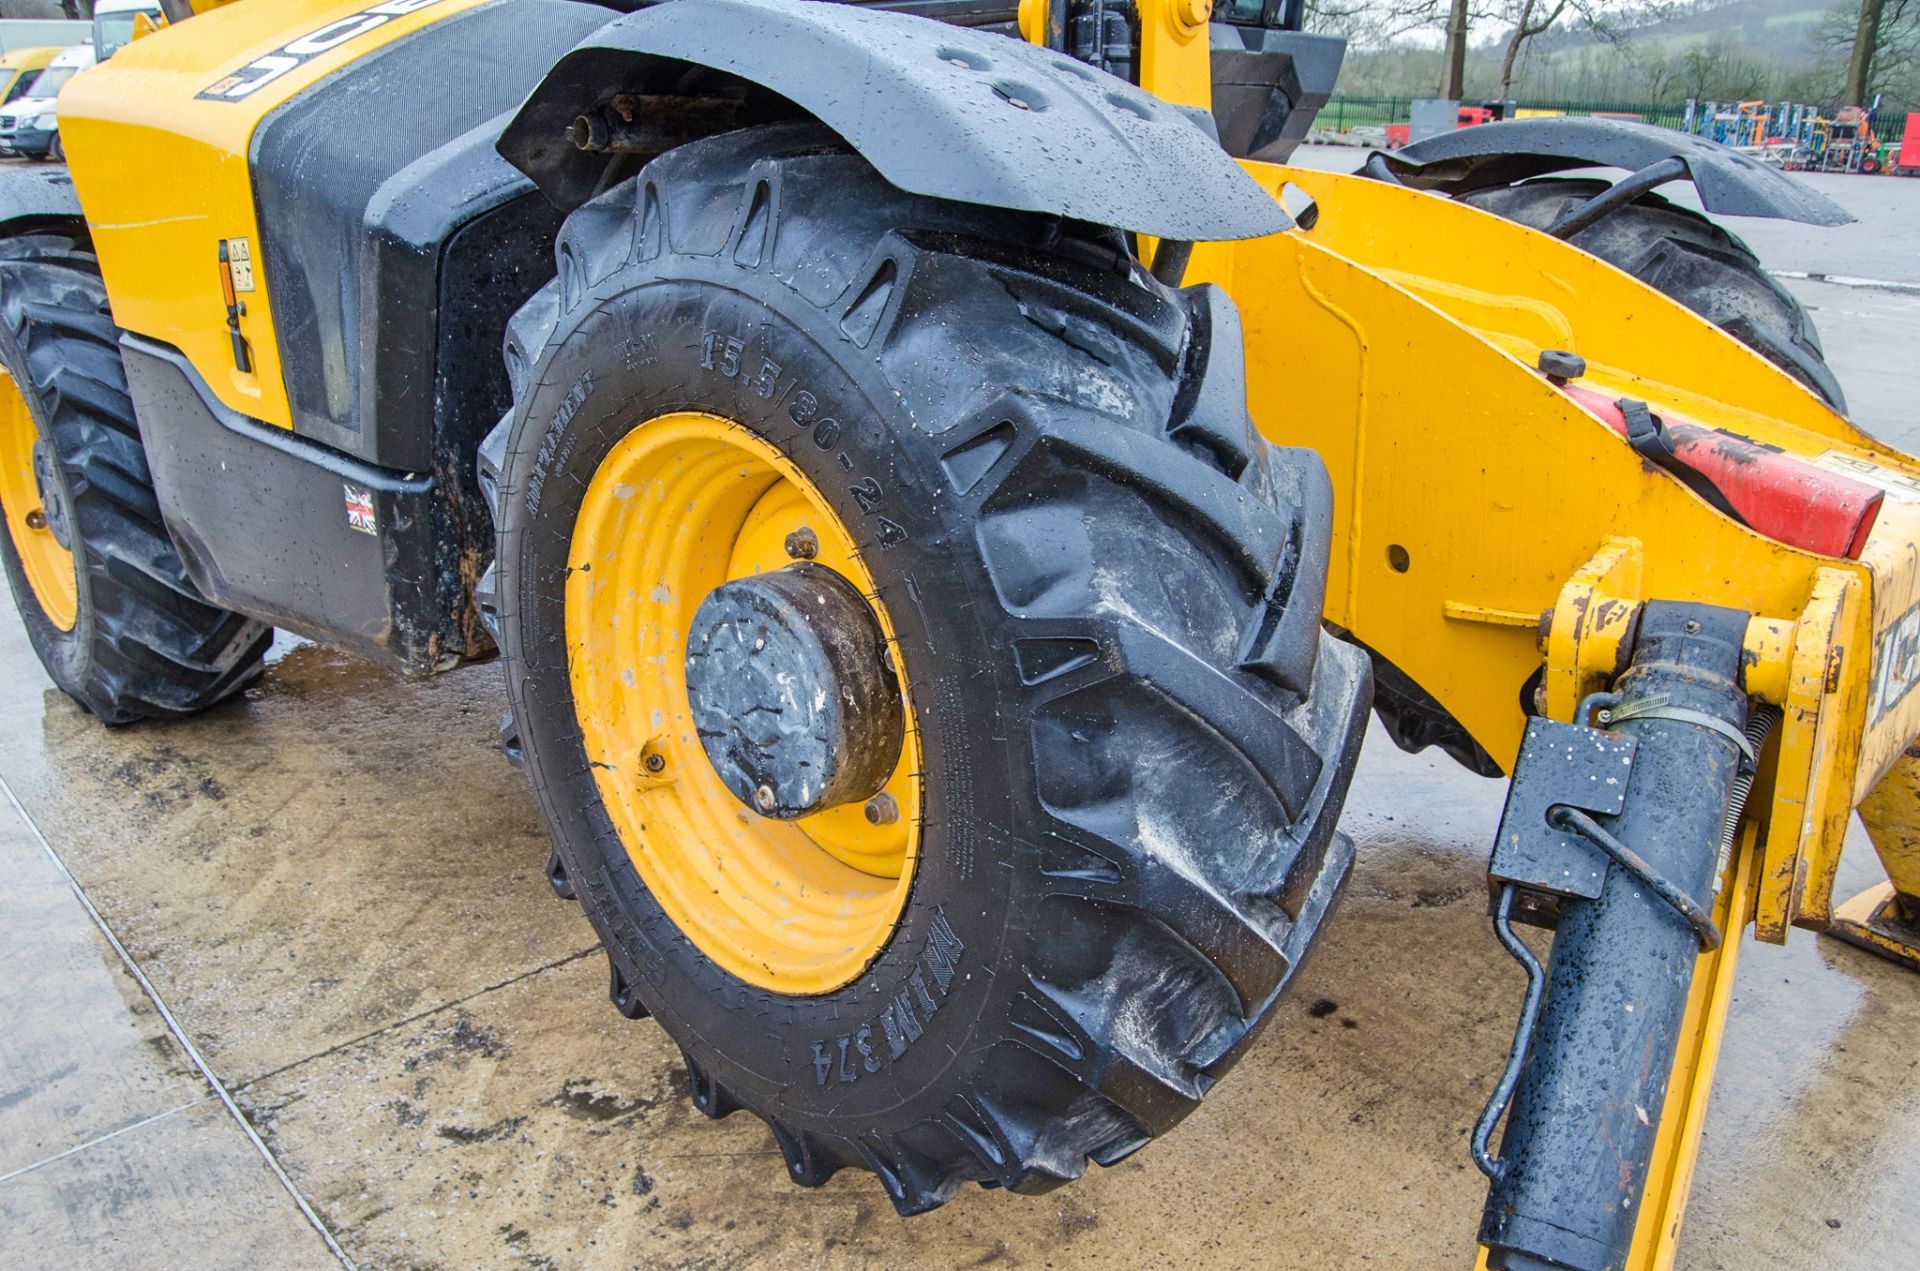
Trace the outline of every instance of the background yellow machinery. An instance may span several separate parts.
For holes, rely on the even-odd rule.
[[[26,92],[35,76],[46,67],[61,50],[56,47],[30,47],[15,49],[0,56],[0,105],[13,100]]]

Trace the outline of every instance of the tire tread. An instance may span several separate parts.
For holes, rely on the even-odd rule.
[[[1326,768],[1300,736],[1302,697],[1239,667],[1246,630],[1276,605],[1322,606],[1314,582],[1276,595],[1275,577],[1291,527],[1280,502],[1318,458],[1269,446],[1248,418],[1237,315],[1218,289],[1166,290],[1129,263],[1118,236],[1032,217],[936,203],[894,190],[842,149],[782,127],[747,130],[671,152],[571,216],[557,243],[558,277],[514,317],[504,345],[517,405],[481,446],[481,478],[502,535],[497,560],[512,558],[507,462],[530,395],[600,281],[672,254],[714,256],[764,272],[777,253],[737,250],[745,227],[790,251],[793,235],[839,236],[817,250],[838,269],[778,280],[837,324],[859,312],[849,342],[895,374],[898,395],[933,442],[958,502],[976,511],[983,545],[995,515],[1031,515],[1035,490],[1053,490],[1068,524],[1099,500],[1128,517],[1133,536],[1178,563],[1182,594],[1145,613],[1120,611],[1099,580],[1100,557],[1091,549],[1045,586],[1017,550],[982,546],[1007,622],[1033,638],[1100,650],[1102,656],[1028,679],[1036,764],[1066,793],[1109,774],[1079,772],[1046,721],[1059,712],[1090,711],[1141,737],[1176,719],[1190,739],[1198,774],[1231,773],[1278,827],[1269,842],[1197,845],[1195,825],[1178,845],[1115,832],[1091,801],[1049,810],[1048,912],[1099,932],[1086,966],[1038,942],[985,1075],[949,1098],[939,1115],[905,1128],[834,1135],[804,1129],[722,1085],[689,1049],[686,1062],[696,1104],[711,1116],[747,1106],[770,1124],[793,1182],[817,1187],[843,1166],[873,1171],[903,1215],[937,1207],[963,1182],[1039,1192],[1124,1157],[1184,1117],[1262,1025],[1304,950],[1278,896],[1331,855],[1327,842],[1295,843],[1281,791],[1343,789],[1350,762]],[[516,679],[515,586],[495,564],[481,583],[481,607]],[[1074,398],[1071,377],[1040,383],[1025,368],[1053,361],[1128,389],[1130,410]],[[834,216],[790,220],[809,190],[835,190]],[[1332,651],[1314,623],[1306,636],[1354,680],[1365,683],[1364,663]],[[1142,824],[1153,809],[1130,790],[1104,800]],[[1282,753],[1311,764],[1275,775]],[[1004,326],[976,317],[1012,306]],[[579,890],[593,917],[601,888]],[[968,296],[971,311],[942,307],[953,296]],[[1342,725],[1356,738],[1364,704]]]
[[[79,239],[45,233],[0,241],[0,335],[32,379],[21,388],[38,396],[44,426],[68,483],[76,551],[87,599],[79,628],[67,636],[43,621],[27,623],[37,651],[54,668],[45,640],[80,639],[88,644],[78,676],[55,675],[59,685],[93,715],[110,724],[195,713],[238,692],[259,673],[272,628],[207,603],[190,581],[162,521],[120,361],[117,330],[96,261]],[[23,609],[33,601],[22,581],[14,589]]]

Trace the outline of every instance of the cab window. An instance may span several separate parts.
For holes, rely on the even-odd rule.
[[[157,21],[162,16],[157,6],[149,9],[129,10],[108,14],[96,14],[94,18],[94,45],[97,58],[103,62],[132,41],[138,17],[143,14]]]

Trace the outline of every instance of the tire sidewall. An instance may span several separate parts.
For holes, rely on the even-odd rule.
[[[576,886],[613,959],[663,1025],[716,1079],[759,1110],[846,1133],[852,1121],[884,1128],[925,1119],[962,1079],[950,1066],[983,1062],[1002,983],[1021,943],[1013,851],[982,849],[989,839],[1012,844],[1037,809],[1021,807],[1016,766],[1028,762],[1010,658],[988,667],[955,658],[959,651],[1007,647],[979,550],[942,481],[934,451],[882,383],[872,361],[790,291],[715,260],[669,258],[665,268],[629,267],[563,315],[517,416],[504,473],[501,557],[504,644],[510,697],[523,734],[530,775]],[[915,877],[895,932],[871,965],[847,987],[816,997],[787,997],[744,984],[697,951],[646,891],[604,809],[583,747],[567,674],[564,598],[570,536],[586,488],[603,457],[639,423],[673,411],[700,411],[736,421],[784,454],[806,475],[854,536],[896,630],[923,745],[923,819]],[[733,358],[711,356],[712,340],[740,342]],[[911,1009],[920,1036],[888,1016]],[[949,972],[948,932],[961,948]],[[979,735],[983,721],[999,721],[994,736]]]
[[[95,616],[89,580],[83,564],[84,545],[76,541],[71,544],[76,565],[77,616],[71,629],[62,630],[47,616],[27,577],[10,525],[0,537],[0,551],[12,596],[32,644],[57,687],[74,696],[89,682],[91,633]],[[0,323],[0,358],[25,401],[42,443],[57,449],[58,441],[30,374],[26,359],[7,324]],[[68,484],[65,459],[62,455],[55,474],[66,507],[75,509],[74,495]],[[77,535],[77,525],[69,533]]]

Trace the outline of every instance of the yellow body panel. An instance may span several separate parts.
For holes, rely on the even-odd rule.
[[[1211,108],[1211,72],[1208,23],[1213,7],[1212,0],[1146,0],[1138,6],[1143,35],[1140,42],[1139,85],[1161,99],[1206,110]]]
[[[1834,918],[1831,890],[1849,815],[1920,731],[1920,693],[1910,692],[1920,660],[1920,464],[1854,429],[1792,378],[1700,318],[1621,272],[1548,236],[1439,197],[1360,178],[1247,163],[1277,198],[1291,185],[1318,205],[1312,226],[1262,240],[1197,247],[1187,281],[1216,281],[1236,298],[1246,335],[1249,409],[1271,441],[1317,449],[1332,473],[1336,509],[1326,617],[1393,661],[1446,706],[1501,765],[1511,765],[1523,724],[1520,687],[1544,665],[1551,714],[1564,719],[1619,641],[1626,609],[1648,598],[1713,603],[1751,612],[1752,690],[1784,705],[1785,717],[1761,771],[1718,920],[1778,942],[1793,924],[1823,928]],[[1576,351],[1589,363],[1583,385],[1612,397],[1628,396],[1852,474],[1889,491],[1859,561],[1828,558],[1780,544],[1718,513],[1668,474],[1645,464],[1607,425],[1532,369],[1544,348]],[[1738,940],[1699,961],[1629,1266],[1644,1271],[1671,1267],[1732,984]],[[1559,626],[1570,592],[1588,606],[1571,632]],[[1895,902],[1873,893],[1849,906],[1864,913]],[[1529,617],[1560,609],[1546,639]]]
[[[1679,305],[1606,264],[1550,237],[1460,204],[1371,180],[1287,169],[1258,174],[1275,188],[1294,183],[1321,203],[1322,216],[1306,237],[1368,268],[1463,324],[1528,368],[1543,348],[1567,349],[1587,359],[1589,371],[1582,384],[1611,396],[1627,395],[1844,471],[1890,492],[1860,562],[1871,576],[1872,672],[1892,672],[1886,639],[1909,616],[1908,642],[1920,638],[1920,619],[1909,618],[1920,598],[1912,544],[1920,540],[1920,463],[1851,426],[1788,374]],[[1876,684],[1854,726],[1866,725],[1857,762],[1845,766],[1851,804],[1863,798],[1920,728],[1920,696],[1887,701]],[[1716,562],[1695,550],[1685,563],[1710,573]],[[1654,588],[1647,594],[1702,600],[1709,596]],[[1534,457],[1535,465],[1565,466],[1551,450]],[[1755,536],[1723,521],[1725,535]]]
[[[1315,448],[1329,464],[1337,498],[1327,617],[1391,659],[1446,706],[1501,764],[1511,761],[1523,723],[1518,688],[1542,663],[1535,635],[1517,620],[1553,607],[1559,590],[1610,536],[1633,536],[1645,545],[1637,598],[1715,603],[1800,625],[1802,691],[1789,708],[1760,885],[1759,934],[1779,941],[1789,923],[1824,926],[1847,815],[1920,731],[1920,693],[1912,693],[1920,608],[1920,463],[1855,429],[1791,377],[1681,306],[1606,264],[1551,237],[1446,199],[1363,178],[1247,164],[1276,197],[1293,184],[1319,207],[1313,228],[1246,243],[1205,245],[1195,251],[1190,279],[1217,280],[1237,297],[1248,341],[1250,407],[1271,440]],[[1603,423],[1531,369],[1542,348],[1569,349],[1588,360],[1583,385],[1612,397],[1627,395],[1842,471],[1889,491],[1859,561],[1831,560],[1778,543],[1719,514],[1666,474],[1649,469]],[[1822,578],[1852,582],[1844,606],[1824,616],[1805,613]],[[1552,713],[1564,718],[1576,693],[1552,692]]]
[[[179,347],[225,405],[255,419],[290,428],[291,416],[272,324],[271,280],[256,270],[254,290],[239,295],[246,308],[240,327],[251,348],[252,372],[238,370],[227,328],[218,251],[222,240],[245,239],[256,250],[260,240],[248,156],[254,129],[269,113],[327,75],[416,30],[479,4],[483,0],[275,0],[222,6],[130,44],[109,61],[76,77],[61,96],[62,139],[120,327]],[[269,74],[258,90],[228,100],[205,96],[218,85],[239,86]]]
[[[1326,616],[1393,661],[1448,707],[1499,763],[1511,763],[1524,725],[1518,691],[1542,663],[1536,629],[1469,618],[1478,612],[1537,615],[1553,607],[1562,587],[1609,536],[1632,536],[1645,543],[1643,594],[1721,604],[1767,614],[1799,615],[1823,558],[1786,547],[1726,519],[1666,474],[1653,475],[1608,427],[1495,341],[1406,286],[1407,274],[1384,271],[1322,245],[1334,220],[1385,214],[1375,192],[1399,196],[1402,220],[1426,218],[1418,233],[1444,233],[1449,213],[1512,240],[1532,233],[1464,207],[1392,187],[1346,178],[1323,184],[1315,230],[1196,250],[1190,280],[1216,280],[1237,298],[1247,342],[1249,399],[1255,421],[1271,441],[1318,450],[1332,474],[1336,511]],[[1593,297],[1595,305],[1632,303],[1646,319],[1672,315],[1676,341],[1726,342],[1730,355],[1760,365],[1744,348],[1598,262],[1555,242],[1568,259],[1561,281],[1577,306],[1579,275],[1607,275],[1638,294]],[[1620,390],[1661,402],[1660,386],[1617,371]],[[1256,174],[1275,184],[1308,174],[1267,167]],[[1510,310],[1552,328],[1543,304]],[[1598,355],[1605,343],[1581,340]],[[1701,422],[1723,422],[1702,408]]]
[[[1248,163],[1255,178],[1276,193],[1289,183],[1317,201],[1321,216],[1304,237],[1383,276],[1501,346],[1530,369],[1540,348],[1565,349],[1587,359],[1589,388],[1618,388],[1715,426],[1739,419],[1771,432],[1788,426],[1898,461],[1905,459],[1849,425],[1794,379],[1688,309],[1608,264],[1551,236],[1440,196],[1357,176]]]
[[[1830,933],[1920,970],[1920,745],[1906,749],[1857,808],[1887,875],[1886,881],[1833,908]]]
[[[1860,805],[1862,820],[1893,884],[1905,896],[1920,896],[1920,753],[1909,751],[1888,771],[1879,784]]]

